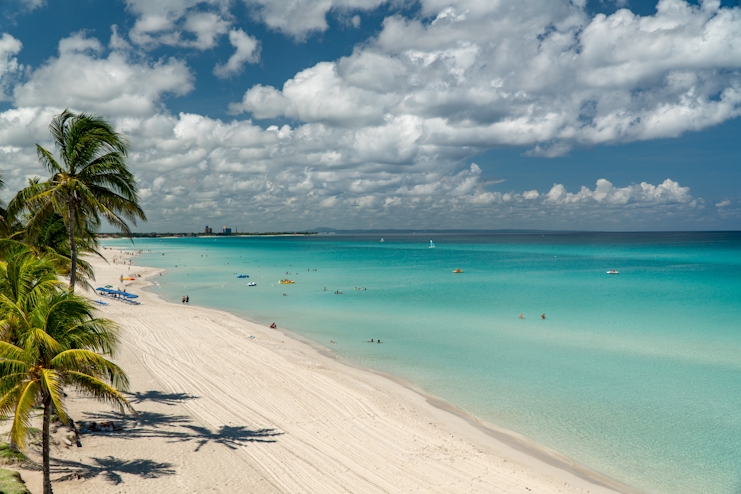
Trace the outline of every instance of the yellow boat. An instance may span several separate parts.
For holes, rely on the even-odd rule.
[[[294,284],[295,282],[294,280],[284,279],[279,281],[280,284]]]
[[[456,269],[451,272],[455,273],[463,273],[463,270],[459,269]]]

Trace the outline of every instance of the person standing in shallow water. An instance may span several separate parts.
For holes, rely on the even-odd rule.
[[[189,296],[186,295],[185,299],[185,303],[189,305]]]

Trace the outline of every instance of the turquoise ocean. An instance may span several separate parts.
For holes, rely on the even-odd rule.
[[[328,347],[350,361],[400,377],[490,423],[521,434],[607,476],[651,493],[741,493],[741,233],[591,233],[585,234],[434,234],[320,235],[305,237],[231,237],[161,238],[105,241],[104,246],[145,250],[133,263],[168,269],[152,290],[176,304],[187,294],[193,304],[225,310],[265,324],[274,323]],[[295,279],[294,285],[279,285],[281,278]],[[381,345],[366,343],[371,338],[383,340]],[[428,248],[431,237],[437,248]],[[605,274],[614,268],[620,275]]]

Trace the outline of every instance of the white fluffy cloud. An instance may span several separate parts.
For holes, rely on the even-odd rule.
[[[326,18],[330,11],[345,12],[363,10],[371,10],[388,1],[385,0],[251,0],[244,0],[245,4],[253,10],[254,16],[271,28],[285,33],[298,39],[303,39],[308,35],[314,32],[323,32],[327,30],[328,26]],[[356,21],[352,18],[351,23],[357,28],[361,22],[359,16]]]
[[[9,83],[8,76],[18,71],[20,67],[15,56],[21,51],[22,44],[19,40],[8,34],[4,33],[0,38],[0,102],[6,99],[5,91]]]
[[[241,72],[245,63],[258,63],[260,59],[260,45],[257,39],[247,34],[241,29],[229,31],[229,41],[236,50],[235,52],[224,65],[217,65],[214,70],[214,74],[221,78],[226,78]]]
[[[129,37],[136,45],[150,49],[162,45],[187,47],[203,50],[210,49],[216,46],[218,37],[227,33],[230,23],[227,19],[230,0],[126,0],[128,10],[137,16],[136,23],[129,33]]]
[[[703,202],[692,197],[688,188],[668,179],[658,186],[645,183],[616,187],[602,178],[594,188],[570,192],[558,183],[549,190],[494,192],[477,164],[455,170],[423,156],[416,159],[400,144],[391,149],[373,143],[374,137],[349,128],[342,135],[326,136],[331,129],[313,125],[262,128],[248,121],[225,122],[193,114],[157,115],[120,117],[113,123],[130,138],[133,146],[129,162],[141,186],[142,203],[151,220],[147,228],[162,230],[176,224],[188,230],[216,221],[238,223],[243,229],[293,229],[324,224],[358,228],[475,227],[479,228],[534,227],[605,228],[608,224],[619,228],[621,223],[614,223],[616,211],[622,220],[630,219],[634,228],[655,226],[661,218],[681,217],[683,221],[698,215]],[[33,151],[33,143],[48,140],[47,126],[53,113],[12,110],[0,114],[0,168],[7,171],[11,163],[17,165],[6,179],[11,189],[21,187],[29,176],[40,172]],[[400,143],[406,140],[401,122],[396,132]]]
[[[149,115],[159,110],[158,104],[165,93],[180,95],[187,93],[193,88],[193,76],[184,62],[173,59],[155,62],[136,62],[131,60],[126,52],[113,50],[106,56],[102,56],[104,48],[98,40],[79,33],[60,41],[58,57],[51,58],[42,66],[30,72],[28,80],[14,87],[14,103],[20,108],[48,107],[69,108],[109,115]]]
[[[247,91],[242,101],[231,106],[233,111],[251,112],[257,119],[283,116],[304,122],[343,126],[382,125],[404,115],[418,118],[426,138],[437,142],[442,139],[451,145],[484,148],[502,145],[532,146],[531,155],[554,156],[565,154],[571,147],[678,136],[684,132],[703,129],[741,115],[741,8],[720,8],[718,0],[705,0],[695,7],[682,0],[660,0],[655,15],[642,17],[625,10],[589,18],[580,5],[565,1],[537,0],[502,0],[498,2],[422,0],[422,8],[432,22],[398,16],[387,18],[380,34],[351,55],[334,62],[322,62],[297,74],[280,89],[258,85]]]

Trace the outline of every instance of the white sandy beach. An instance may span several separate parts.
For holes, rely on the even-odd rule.
[[[56,493],[200,493],[204,492],[371,493],[431,492],[446,493],[608,493],[633,491],[597,479],[560,458],[506,434],[488,434],[470,420],[431,404],[423,395],[391,379],[341,363],[333,355],[268,328],[220,311],[168,303],[143,289],[158,270],[138,266],[124,267],[92,258],[99,287],[110,283],[140,295],[138,307],[111,300],[100,314],[121,324],[122,345],[116,360],[131,378],[131,399],[140,416],[122,419],[92,400],[69,396],[70,413],[77,423],[114,420],[123,430],[81,434],[82,447],[66,446],[61,439],[52,449],[52,476]],[[21,474],[33,493],[41,492],[41,472],[22,469]],[[119,284],[119,275],[143,277]],[[108,258],[121,253],[105,250]]]

